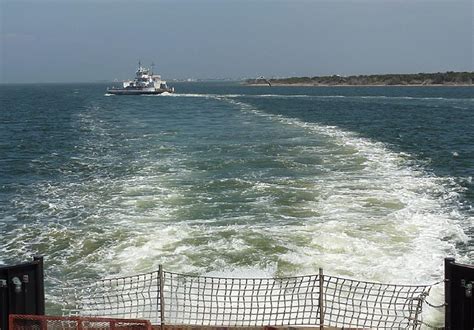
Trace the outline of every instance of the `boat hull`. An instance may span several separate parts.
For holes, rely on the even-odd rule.
[[[150,90],[130,89],[107,89],[107,93],[117,95],[154,95],[161,94],[166,92],[169,93],[175,92],[171,89],[160,89]]]

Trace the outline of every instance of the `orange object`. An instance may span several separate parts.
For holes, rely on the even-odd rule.
[[[124,319],[92,317],[66,317],[42,315],[25,315],[13,314],[9,316],[9,330],[64,330],[147,330],[152,330],[153,328],[151,324],[148,320]]]

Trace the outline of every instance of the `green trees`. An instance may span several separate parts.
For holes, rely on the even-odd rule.
[[[459,72],[447,71],[449,72],[404,74],[361,75],[345,76],[336,75],[328,76],[302,77],[294,77],[275,79],[269,79],[272,84],[290,85],[297,84],[312,85],[316,86],[321,85],[353,85],[357,86],[372,85],[471,85],[474,78],[474,72]],[[248,84],[267,84],[263,79],[250,79],[245,82]]]

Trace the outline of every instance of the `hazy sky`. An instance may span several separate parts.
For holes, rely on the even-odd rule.
[[[401,73],[447,71],[473,71],[473,0],[215,0],[158,0],[154,1],[70,0],[0,0],[1,65],[0,82],[40,82],[91,81],[129,78],[133,75],[139,58],[145,65],[155,61],[156,69],[166,78],[194,78],[277,76],[306,76],[338,74]]]

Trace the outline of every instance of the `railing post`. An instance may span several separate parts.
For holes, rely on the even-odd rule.
[[[452,276],[451,265],[455,262],[455,258],[445,258],[444,268],[445,276],[445,329],[448,330],[452,329],[451,324],[451,315],[452,299],[451,294]]]
[[[160,307],[160,328],[164,330],[165,321],[164,310],[165,312],[164,292],[164,277],[163,268],[161,264],[159,266],[159,295],[160,301],[159,299]]]
[[[324,280],[323,269],[319,267],[319,309],[320,311],[319,316],[320,330],[324,330],[324,292],[323,294],[324,286]]]
[[[44,261],[43,256],[34,256],[33,259],[37,264],[36,281],[37,294],[36,299],[36,311],[37,315],[44,315],[45,313],[45,304],[44,281]]]

